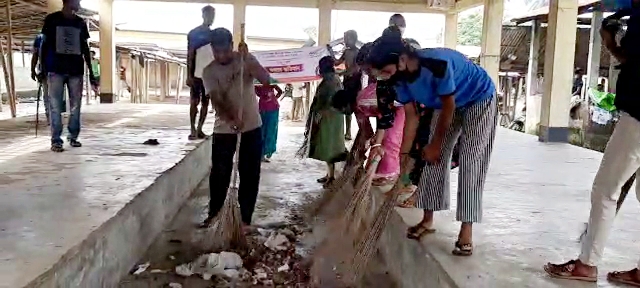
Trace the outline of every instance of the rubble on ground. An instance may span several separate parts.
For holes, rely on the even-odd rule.
[[[300,225],[284,224],[278,227],[258,228],[256,232],[247,237],[248,250],[222,251],[215,253],[204,253],[192,261],[175,266],[174,270],[151,269],[145,272],[149,268],[148,263],[141,265],[144,270],[135,275],[144,274],[174,274],[184,279],[191,277],[197,277],[213,282],[214,287],[309,287],[309,271],[310,265],[302,254],[299,241],[308,230]],[[164,285],[172,285],[169,287],[180,287],[178,281],[174,280]],[[143,269],[133,269],[137,272]]]

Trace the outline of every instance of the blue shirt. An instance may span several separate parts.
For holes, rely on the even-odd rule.
[[[201,47],[206,45],[210,43],[210,38],[211,32],[210,28],[200,25],[189,32],[187,36],[188,49],[194,51]]]
[[[400,80],[396,86],[398,101],[402,103],[416,102],[431,108],[439,109],[443,106],[440,97],[454,95],[456,108],[466,107],[495,96],[495,87],[491,79],[484,69],[474,63],[460,52],[446,48],[427,48],[416,51],[420,60],[421,68],[419,75],[415,81],[411,82]]]

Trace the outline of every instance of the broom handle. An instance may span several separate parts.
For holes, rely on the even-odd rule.
[[[232,182],[232,187],[237,188],[238,186],[237,184],[239,176],[238,168],[241,143],[241,138],[242,132],[240,127],[234,127],[237,131],[237,140],[234,158],[232,177],[231,184]],[[241,51],[240,56],[240,97],[241,101],[244,100],[244,84],[244,55]],[[239,46],[244,43],[245,27],[245,23],[241,23],[241,38]],[[240,105],[238,113],[238,120],[242,122],[242,116],[244,107]]]

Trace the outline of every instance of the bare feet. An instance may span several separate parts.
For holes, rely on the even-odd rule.
[[[597,282],[597,266],[589,266],[584,264],[579,260],[571,260],[567,262],[560,264],[555,264],[549,263],[544,266],[544,270],[548,273],[548,275],[555,278],[564,279],[583,281],[590,282]]]

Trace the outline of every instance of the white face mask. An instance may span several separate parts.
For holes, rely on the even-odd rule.
[[[401,33],[401,35],[403,35],[405,31],[405,28],[407,27],[398,27]]]

